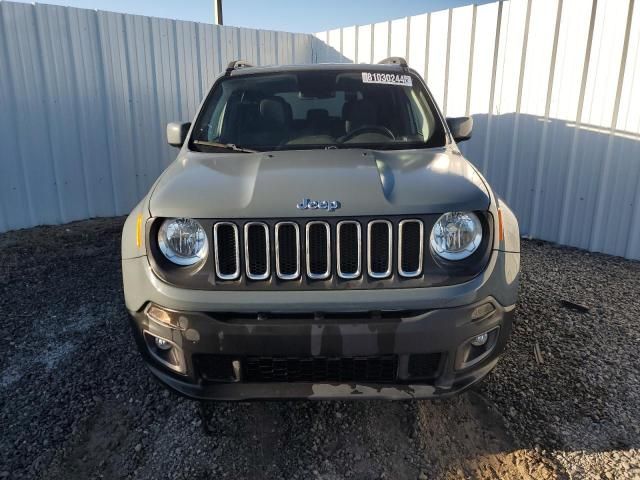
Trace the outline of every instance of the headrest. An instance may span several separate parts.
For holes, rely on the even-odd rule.
[[[291,121],[292,115],[291,107],[284,99],[274,96],[261,100],[259,109],[261,117],[268,122],[278,125],[283,125],[287,124]]]

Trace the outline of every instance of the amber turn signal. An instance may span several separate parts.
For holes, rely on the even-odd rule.
[[[136,245],[139,249],[140,248],[142,244],[142,214],[138,214],[136,224]]]

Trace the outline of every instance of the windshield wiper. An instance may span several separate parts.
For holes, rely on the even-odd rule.
[[[259,151],[241,147],[231,143],[223,143],[213,142],[198,140],[193,140],[193,144],[208,147],[219,148],[238,152],[249,153],[256,153]]]
[[[375,144],[367,144],[366,148],[374,150],[398,150],[417,149],[430,148],[427,143],[423,142],[399,142],[395,143]]]

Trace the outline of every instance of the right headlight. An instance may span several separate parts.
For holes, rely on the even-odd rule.
[[[437,221],[433,227],[430,237],[430,242],[432,250],[439,256],[444,259],[453,261],[465,259],[475,252],[481,243],[482,237],[482,225],[479,218],[473,212],[449,212],[442,215]]]
[[[170,261],[178,265],[185,266],[193,265],[201,261],[206,257],[208,248],[208,242],[206,233],[201,225],[195,220],[188,218],[174,218],[165,220],[160,227],[158,234],[158,246],[165,257]]]

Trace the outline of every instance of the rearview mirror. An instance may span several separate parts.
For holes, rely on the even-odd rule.
[[[470,139],[472,135],[473,122],[473,118],[465,116],[466,117],[450,117],[446,119],[448,125],[451,133],[455,142],[461,142]]]
[[[175,147],[180,147],[185,143],[186,137],[191,125],[190,123],[171,122],[167,124],[166,130],[167,140],[168,144]]]

